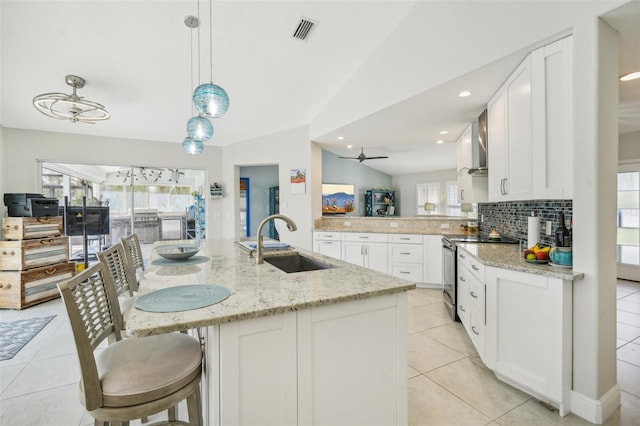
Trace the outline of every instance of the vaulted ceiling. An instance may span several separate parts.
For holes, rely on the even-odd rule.
[[[455,167],[455,138],[483,109],[489,97],[530,49],[569,33],[576,16],[603,13],[625,2],[603,1],[540,2],[536,1],[491,2],[487,1],[212,1],[203,0],[115,1],[82,0],[68,1],[0,0],[1,62],[0,122],[4,127],[181,143],[186,135],[186,121],[192,116],[191,91],[198,83],[211,81],[210,60],[213,65],[213,82],[226,88],[232,103],[226,116],[213,120],[215,135],[206,145],[222,146],[309,124],[310,139],[340,155],[356,155],[362,146],[368,155],[390,155],[390,159],[366,164],[393,175]],[[32,105],[33,96],[48,92],[72,92],[64,82],[67,74],[82,76],[88,82],[78,95],[105,105],[113,117],[107,121],[91,125],[54,120],[39,113]],[[610,24],[627,30],[640,27],[638,0],[629,5],[631,13],[613,13]],[[306,41],[291,38],[301,16],[317,22]],[[189,29],[183,22],[186,15],[201,16],[200,31]],[[469,90],[473,95],[464,99],[456,97],[460,90]],[[632,59],[627,67],[640,66],[640,58]],[[639,48],[632,37],[628,49]],[[355,151],[346,150],[345,144],[353,144]],[[447,143],[434,144],[440,138]]]

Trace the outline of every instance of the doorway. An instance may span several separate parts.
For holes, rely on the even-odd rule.
[[[278,165],[261,165],[259,166],[239,166],[239,172],[242,186],[242,179],[246,179],[250,184],[250,191],[247,192],[247,199],[240,198],[239,210],[245,209],[247,226],[245,233],[241,228],[241,235],[253,238],[257,238],[257,229],[259,225],[266,217],[270,215],[270,189],[279,185],[279,169]],[[270,228],[266,225],[262,233],[266,238],[270,237]]]
[[[617,271],[618,278],[637,281],[640,276],[640,163],[627,163],[619,166],[617,182],[617,243],[616,247]]]

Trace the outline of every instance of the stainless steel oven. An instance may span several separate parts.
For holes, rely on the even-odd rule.
[[[459,321],[457,314],[457,287],[456,283],[457,271],[456,246],[454,242],[449,240],[447,237],[443,237],[442,239],[443,257],[443,296],[445,305],[451,317],[454,321]]]
[[[491,240],[482,235],[450,235],[442,237],[443,258],[443,296],[445,305],[451,316],[454,321],[460,321],[457,312],[457,248],[456,243],[479,243],[518,244],[519,240],[509,237],[503,236],[498,240]]]

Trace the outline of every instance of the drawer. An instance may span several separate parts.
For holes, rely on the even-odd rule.
[[[485,326],[484,322],[481,317],[482,315],[475,309],[471,309],[469,317],[469,327],[468,329],[469,335],[479,355],[484,359],[485,335]]]
[[[388,246],[389,254],[389,259],[391,263],[399,262],[420,263],[422,266],[423,247],[422,245],[402,244],[391,244]]]
[[[470,254],[466,251],[462,249],[458,248],[457,251],[458,265],[463,265],[468,268],[470,272],[474,275],[482,282],[484,281],[485,272],[484,274],[485,266],[479,260]]]
[[[6,217],[2,219],[3,240],[19,240],[61,236],[63,229],[62,216],[53,216],[51,217]]]
[[[331,232],[321,231],[323,232],[314,231],[314,237],[316,240],[337,241],[341,241],[341,233],[339,232]]]
[[[342,232],[342,241],[355,242],[380,242],[387,243],[387,233],[356,233]]]
[[[422,246],[423,239],[422,235],[408,234],[388,234],[388,242],[391,243],[421,244]]]
[[[482,283],[478,281],[475,277],[471,277],[469,281],[469,292],[470,302],[475,306],[479,307],[482,320],[483,324],[484,323],[485,298],[486,286]]]
[[[400,263],[396,264],[392,264],[390,272],[393,276],[415,282],[422,282],[422,264],[403,264]]]
[[[59,297],[59,293],[56,285],[73,277],[75,269],[75,263],[71,262],[65,262],[32,269],[25,271],[0,271],[0,308],[10,308],[19,309],[54,298]]]
[[[32,268],[54,264],[67,261],[69,257],[69,250],[68,237],[56,237],[31,240],[9,241],[0,241],[0,270],[17,271],[26,270]]]

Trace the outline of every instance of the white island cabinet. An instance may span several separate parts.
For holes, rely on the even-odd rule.
[[[229,290],[230,296],[221,302],[198,309],[173,312],[147,312],[132,307],[127,322],[127,333],[137,337],[187,330],[202,337],[205,360],[202,393],[204,424],[213,426],[240,425],[322,425],[327,424],[372,425],[408,425],[407,380],[407,291],[416,287],[413,283],[298,248],[298,254],[329,264],[330,268],[288,274],[268,263],[256,264],[249,252],[230,240],[203,240],[199,254],[207,261],[190,265],[180,262],[159,265],[155,249],[141,279],[139,294],[193,283],[222,285]]]

